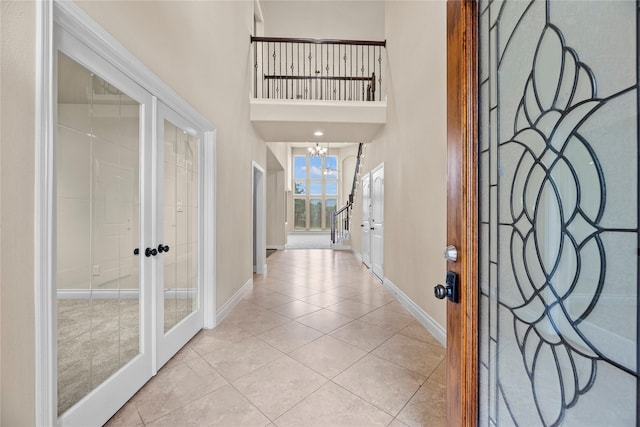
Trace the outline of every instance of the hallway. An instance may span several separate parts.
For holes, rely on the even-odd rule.
[[[323,250],[286,250],[276,252],[267,259],[268,274],[254,277],[254,288],[214,330],[202,330],[171,360],[109,421],[108,426],[141,425],[166,426],[208,425],[231,426],[445,426],[445,350],[395,299],[350,252]]]

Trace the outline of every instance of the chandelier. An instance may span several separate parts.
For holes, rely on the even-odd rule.
[[[328,149],[324,147],[320,147],[318,143],[317,142],[315,147],[310,147],[308,148],[309,156],[312,157],[324,157],[327,153]]]

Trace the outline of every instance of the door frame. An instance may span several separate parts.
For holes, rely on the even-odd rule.
[[[458,250],[458,262],[447,262],[447,268],[459,275],[459,303],[447,302],[447,426],[469,426],[477,424],[478,398],[478,323],[477,256],[478,252],[477,195],[477,156],[476,152],[477,136],[477,3],[472,0],[447,0],[447,136],[448,175],[447,194],[447,244],[456,246]]]
[[[263,168],[254,161],[252,161],[252,172],[251,176],[252,196],[252,206],[253,240],[252,247],[254,264],[253,268],[255,273],[260,275],[265,274],[267,270],[266,261],[266,212],[265,193],[266,189],[265,180],[265,172]]]
[[[216,155],[216,127],[189,104],[73,2],[55,0],[36,2],[36,115],[34,148],[35,156],[35,249],[34,253],[35,381],[35,425],[57,425],[56,332],[55,310],[56,296],[53,280],[55,266],[53,250],[55,226],[52,215],[54,205],[52,176],[54,160],[55,109],[54,29],[56,25],[83,42],[110,64],[121,71],[175,111],[190,118],[204,133],[204,186],[203,209],[204,221],[203,232],[205,264],[203,274],[204,290],[204,328],[212,328],[216,326]]]

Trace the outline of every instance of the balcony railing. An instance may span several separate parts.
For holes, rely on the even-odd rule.
[[[254,55],[254,97],[266,99],[336,100],[343,101],[380,101],[384,99],[382,74],[384,66],[383,61],[386,41],[338,40],[293,38],[255,37],[251,36]]]

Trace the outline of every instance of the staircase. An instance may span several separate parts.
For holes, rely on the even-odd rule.
[[[337,250],[347,250],[351,249],[350,241],[351,235],[350,235],[352,212],[353,206],[357,192],[359,178],[364,156],[364,144],[360,143],[358,147],[358,153],[353,178],[352,188],[346,204],[332,215],[331,222],[331,235],[332,249]]]

